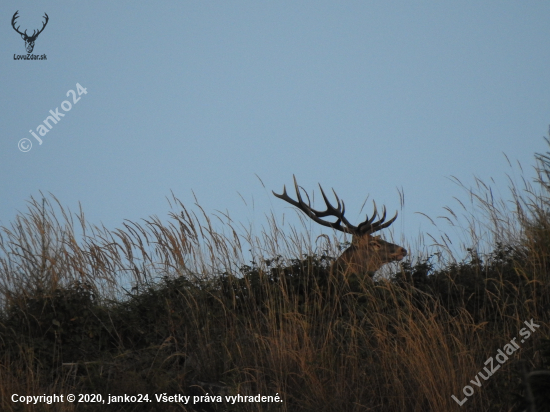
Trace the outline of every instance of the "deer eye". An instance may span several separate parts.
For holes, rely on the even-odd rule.
[[[373,249],[378,250],[382,247],[381,246],[380,243],[375,240],[371,240],[369,243],[369,244]]]

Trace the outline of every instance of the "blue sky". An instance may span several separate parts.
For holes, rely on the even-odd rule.
[[[522,163],[529,176],[534,153],[544,151],[550,118],[550,3],[541,1],[350,1],[346,2],[308,1],[167,1],[154,3],[48,1],[38,2],[4,1],[0,4],[1,95],[0,106],[0,224],[9,225],[31,196],[40,197],[39,191],[53,193],[63,205],[76,212],[80,201],[90,223],[119,228],[124,219],[137,220],[153,215],[165,218],[171,191],[192,209],[194,194],[206,212],[227,211],[234,221],[261,226],[267,213],[292,218],[291,208],[270,194],[291,184],[293,173],[310,193],[319,182],[327,189],[333,187],[346,204],[351,222],[365,220],[358,212],[367,195],[392,212],[400,207],[397,188],[403,188],[406,204],[394,226],[395,236],[411,241],[432,227],[417,211],[435,218],[444,213],[443,206],[454,204],[453,197],[465,198],[464,193],[448,179],[454,175],[470,186],[475,175],[487,181],[493,176],[496,190],[506,194],[508,165],[502,153]],[[16,9],[22,30],[40,28],[46,12],[50,21],[35,43],[34,55],[47,54],[46,61],[14,60],[14,55],[25,54],[24,42],[10,25]],[[41,145],[30,135],[56,107],[65,115],[42,139]],[[59,107],[79,82],[88,92],[66,113]],[[18,151],[18,141],[28,137],[34,146],[28,153]]]

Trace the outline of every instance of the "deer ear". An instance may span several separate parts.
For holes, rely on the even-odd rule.
[[[24,41],[25,39],[25,35],[23,34],[21,34],[21,37]]]

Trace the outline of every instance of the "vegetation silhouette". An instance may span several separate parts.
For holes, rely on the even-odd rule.
[[[197,205],[197,213],[187,208],[173,196],[168,200],[173,208],[166,223],[154,217],[139,222],[126,221],[121,229],[110,230],[88,224],[81,209],[75,216],[64,209],[54,196],[30,200],[28,213],[20,214],[9,227],[0,227],[0,407],[4,411],[456,411],[459,407],[451,395],[464,399],[462,390],[498,351],[516,337],[520,348],[469,396],[460,409],[465,411],[549,411],[550,400],[550,153],[535,155],[537,178],[532,185],[524,179],[524,187],[510,186],[511,202],[495,199],[490,187],[479,181],[476,189],[465,189],[479,211],[467,216],[470,226],[460,226],[460,211],[448,209],[455,226],[471,236],[465,259],[455,258],[444,235],[429,252],[407,246],[408,259],[371,278],[330,269],[345,244],[326,235],[322,252],[311,252],[311,240],[301,230],[279,226],[272,215],[269,228],[258,235],[237,229],[226,215],[213,220]],[[110,396],[148,394],[150,402],[111,403],[110,405],[95,402],[44,404],[12,402],[12,395],[100,394],[107,404]],[[283,401],[270,403],[227,403],[225,395],[279,395]],[[157,402],[154,394],[210,396],[188,405]],[[541,327],[519,344],[519,331],[532,319]],[[479,233],[490,234],[489,250],[482,250]],[[246,262],[246,250],[251,250],[252,261]]]

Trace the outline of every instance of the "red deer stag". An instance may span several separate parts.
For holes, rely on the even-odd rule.
[[[397,219],[397,211],[393,218],[385,223],[386,211],[385,206],[381,218],[375,222],[378,212],[374,203],[374,213],[370,219],[367,214],[367,219],[355,227],[344,217],[345,209],[344,201],[339,199],[335,191],[333,190],[337,203],[337,207],[333,206],[327,198],[321,186],[319,185],[327,209],[323,211],[314,210],[310,205],[309,197],[306,192],[308,200],[307,204],[303,201],[298,184],[293,175],[297,201],[289,197],[284,186],[282,194],[272,193],[277,197],[287,202],[301,210],[310,218],[317,223],[352,235],[352,244],[340,256],[334,263],[332,267],[351,273],[370,273],[371,275],[386,263],[402,260],[407,254],[406,248],[384,241],[378,236],[371,236],[371,234],[388,227]],[[337,221],[331,222],[321,219],[330,216],[335,217]]]

